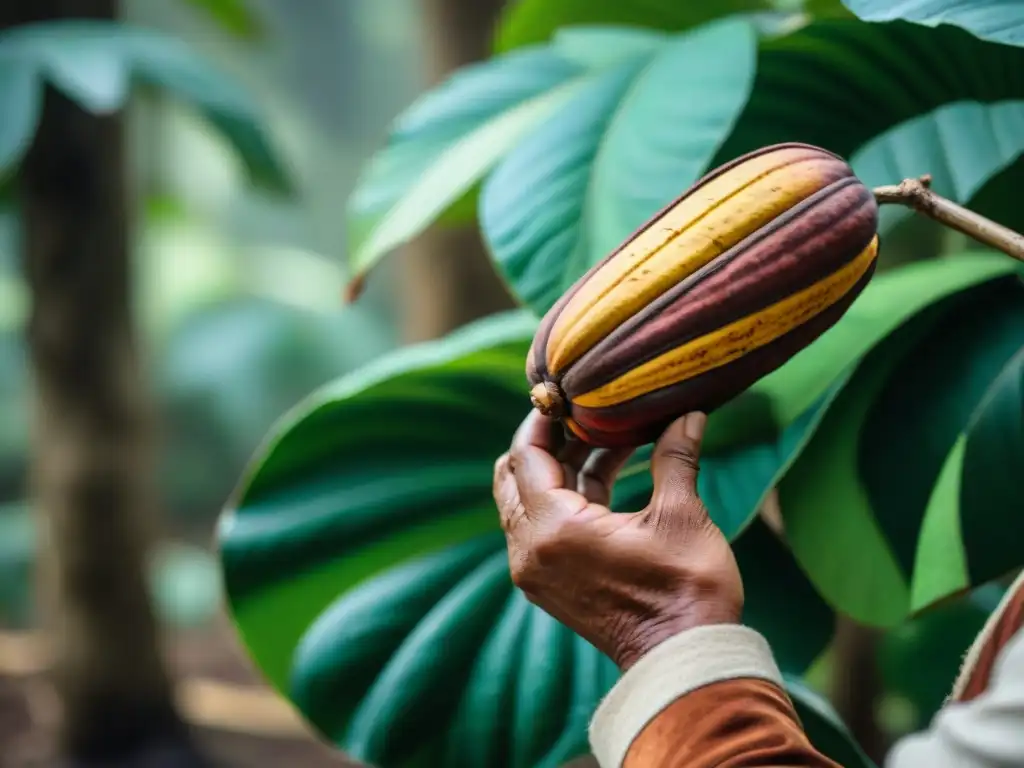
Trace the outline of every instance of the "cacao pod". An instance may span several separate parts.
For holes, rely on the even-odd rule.
[[[820,148],[796,142],[764,147],[713,170],[656,215],[584,275],[558,300],[541,322],[528,356],[527,373],[536,408],[561,420],[574,435],[594,446],[635,446],[654,441],[672,420],[689,411],[711,412],[777,368],[832,326],[845,312],[873,276],[878,248],[878,208],[873,194],[840,157]]]

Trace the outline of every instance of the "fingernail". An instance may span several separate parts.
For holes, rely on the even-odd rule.
[[[696,441],[700,440],[702,436],[707,418],[705,414],[701,412],[694,412],[687,415],[684,427],[684,432],[687,438]]]

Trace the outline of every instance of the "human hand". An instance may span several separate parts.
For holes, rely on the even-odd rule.
[[[709,517],[696,489],[700,444],[706,419],[703,413],[691,413],[671,423],[654,448],[650,467],[655,487],[648,507],[635,513],[613,513],[607,506],[616,476],[633,451],[620,449],[593,450],[579,440],[566,441],[559,424],[533,410],[517,431],[510,450],[496,461],[493,489],[507,541],[512,579],[530,600],[610,656],[623,672],[659,643],[687,629],[710,624],[739,622],[743,603],[743,588],[736,561],[725,537]]]

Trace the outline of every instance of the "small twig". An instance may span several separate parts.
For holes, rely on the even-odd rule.
[[[908,207],[980,242],[1003,252],[1015,259],[1024,262],[1024,235],[995,222],[940,196],[930,189],[931,175],[926,175],[916,179],[906,179],[898,185],[877,187],[873,190],[878,205],[897,204]]]

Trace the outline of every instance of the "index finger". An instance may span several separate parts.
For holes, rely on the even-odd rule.
[[[524,420],[515,434],[510,451],[510,469],[515,478],[521,498],[528,509],[538,511],[551,502],[546,495],[565,486],[565,469],[555,454],[558,449],[557,435],[561,433],[555,420],[533,410]]]
[[[512,440],[511,451],[516,452],[528,447],[535,447],[555,456],[560,449],[563,441],[559,438],[562,433],[556,421],[535,409],[531,409],[530,413],[526,416],[516,431]]]

